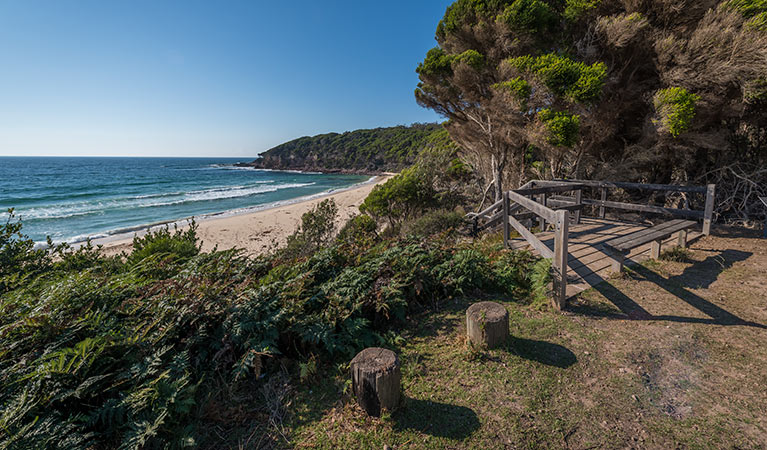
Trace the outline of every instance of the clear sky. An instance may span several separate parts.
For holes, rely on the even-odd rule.
[[[116,1],[94,0],[0,0],[0,155],[219,156],[250,157],[287,140],[306,135],[440,120],[437,115],[416,105],[413,93],[417,83],[416,66],[435,44],[433,31],[451,0],[323,1],[225,0],[146,0]]]

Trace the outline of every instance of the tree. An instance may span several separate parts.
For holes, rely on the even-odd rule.
[[[473,162],[479,173],[493,180],[496,200],[501,197],[505,184],[519,185],[526,175],[526,156],[532,144],[542,152],[557,154],[561,148],[576,146],[578,132],[584,117],[590,113],[589,105],[599,99],[606,74],[606,66],[598,61],[581,62],[550,46],[552,42],[568,42],[567,37],[575,27],[566,17],[576,18],[589,8],[573,9],[572,2],[546,2],[538,0],[499,1],[495,0],[459,0],[448,8],[438,27],[436,36],[439,46],[429,51],[417,70],[420,80],[415,97],[422,106],[433,109],[449,119],[447,126],[452,138],[461,145],[466,156]]]
[[[736,163],[759,169],[767,160],[767,3],[763,0],[616,0],[458,0],[448,8],[436,31],[437,47],[429,51],[417,70],[420,80],[416,93],[417,102],[449,118],[447,129],[480,174],[495,181],[496,199],[504,186],[518,185],[531,176],[573,176],[653,182],[708,182],[713,172]]]

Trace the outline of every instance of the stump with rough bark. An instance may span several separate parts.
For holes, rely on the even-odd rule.
[[[509,335],[509,315],[505,307],[497,303],[491,302],[479,302],[469,307],[466,314],[467,326],[467,334],[471,342],[475,345],[485,348],[494,348],[503,345],[508,341]]]
[[[399,359],[394,352],[380,348],[367,348],[357,354],[351,362],[352,389],[357,402],[370,416],[380,417],[382,409],[391,411],[398,405],[400,398],[400,386],[401,376]]]

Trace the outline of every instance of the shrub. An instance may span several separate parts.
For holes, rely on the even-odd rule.
[[[454,232],[467,224],[463,214],[452,211],[438,210],[428,212],[408,224],[407,228],[407,232],[414,235],[423,236],[429,236],[440,233],[447,232]]]
[[[528,55],[506,59],[508,64],[522,72],[527,72],[537,76],[555,94],[579,103],[588,103],[597,100],[601,95],[607,73],[607,66],[600,62],[590,65],[580,62],[574,61],[569,58],[550,53],[546,55],[535,57]]]
[[[340,231],[337,240],[343,244],[348,244],[357,247],[368,247],[377,242],[378,238],[377,229],[377,225],[374,219],[366,215],[357,215],[349,220]]]
[[[549,28],[556,25],[558,19],[555,11],[546,3],[540,0],[516,0],[510,5],[498,16],[498,20],[506,24],[513,30],[520,30],[534,32]]]
[[[544,109],[539,112],[538,118],[545,126],[548,134],[547,141],[552,145],[559,147],[571,147],[577,144],[580,131],[580,121],[578,115],[571,114],[564,112],[556,112],[550,109]]]
[[[677,87],[659,90],[654,97],[654,105],[662,128],[675,137],[689,130],[696,113],[695,111],[696,103],[700,100],[700,96],[692,93],[683,88]]]
[[[133,238],[133,250],[127,258],[128,265],[134,266],[148,258],[152,257],[162,259],[168,262],[184,261],[198,254],[201,248],[197,241],[197,224],[192,220],[186,230],[180,230],[176,224],[172,233],[167,225],[155,231],[147,232],[143,237],[137,236]]]
[[[364,201],[360,207],[360,211],[368,214],[377,219],[385,219],[393,227],[412,217],[417,213],[421,212],[436,201],[433,186],[423,171],[417,166],[412,166],[386,182],[375,187]]]
[[[293,257],[305,254],[310,254],[329,243],[335,234],[336,226],[336,221],[338,214],[338,207],[333,199],[326,199],[302,215],[301,219],[301,223],[296,231],[288,237],[287,244],[282,255],[288,257]]]

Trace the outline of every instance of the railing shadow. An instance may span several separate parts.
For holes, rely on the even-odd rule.
[[[711,256],[686,268],[682,274],[666,278],[641,264],[632,267],[636,279],[649,281],[708,316],[709,318],[686,317],[670,315],[653,315],[645,309],[636,301],[614,286],[609,280],[593,285],[593,288],[613,304],[619,311],[591,305],[573,305],[569,310],[578,314],[616,318],[627,320],[658,320],[685,323],[697,323],[728,326],[746,326],[767,329],[767,325],[747,321],[714,304],[693,292],[689,289],[709,288],[723,272],[738,262],[746,260],[752,253],[735,250],[724,250],[718,255]]]

